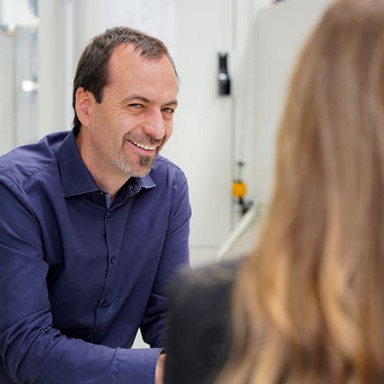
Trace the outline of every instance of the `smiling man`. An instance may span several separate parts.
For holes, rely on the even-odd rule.
[[[80,59],[74,81],[73,102],[75,117],[72,131],[51,133],[36,144],[16,148],[0,158],[0,287],[2,306],[0,321],[0,380],[2,384],[27,382],[40,384],[125,383],[145,384],[162,383],[163,345],[165,314],[168,299],[165,290],[170,277],[189,260],[188,242],[191,211],[186,176],[177,166],[158,154],[173,131],[173,115],[177,107],[178,77],[172,58],[163,43],[157,39],[130,28],[117,27],[95,37],[85,49]],[[138,329],[151,348],[131,349]]]

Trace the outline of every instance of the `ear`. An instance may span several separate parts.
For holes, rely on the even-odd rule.
[[[82,87],[79,87],[76,91],[76,101],[75,103],[76,113],[82,125],[86,127],[89,126],[91,110],[92,103],[96,102],[95,101],[93,94],[91,92],[87,91]]]

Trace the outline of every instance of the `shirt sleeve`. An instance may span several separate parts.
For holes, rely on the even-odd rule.
[[[48,266],[43,256],[44,245],[41,239],[40,227],[26,198],[21,191],[11,184],[7,187],[0,183],[0,200],[1,204],[0,227],[0,289],[1,305],[0,328],[0,380],[2,384],[20,383],[59,384],[76,384],[91,383],[95,384],[154,383],[156,363],[161,350],[156,348],[134,349],[113,348],[86,342],[80,339],[66,337],[57,329],[53,328],[50,307],[49,293],[46,282]]]
[[[183,267],[189,266],[189,242],[191,210],[189,199],[188,183],[183,173],[180,172],[174,182],[170,196],[172,203],[167,233],[162,252],[156,277],[151,293],[142,323],[141,330],[143,336],[143,340],[153,347],[162,347],[164,343],[166,324],[166,309],[168,306],[169,298],[167,294],[167,287],[170,280],[179,269]]]

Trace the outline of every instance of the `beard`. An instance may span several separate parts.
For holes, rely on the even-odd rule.
[[[128,177],[142,177],[146,175],[150,172],[152,166],[157,156],[140,156],[138,163],[133,164],[127,157],[124,151],[122,149],[118,154],[117,161],[117,165],[120,170]]]

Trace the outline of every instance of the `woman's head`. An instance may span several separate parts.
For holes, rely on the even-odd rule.
[[[384,0],[339,0],[332,3],[308,39],[299,57],[293,73],[279,130],[277,144],[276,184],[260,242],[240,273],[234,298],[235,356],[226,374],[237,367],[238,376],[229,376],[232,383],[249,382],[253,383],[302,382],[376,382],[376,374],[384,370],[384,333],[380,324],[384,315],[384,285],[381,281],[384,270],[384,157]]]

